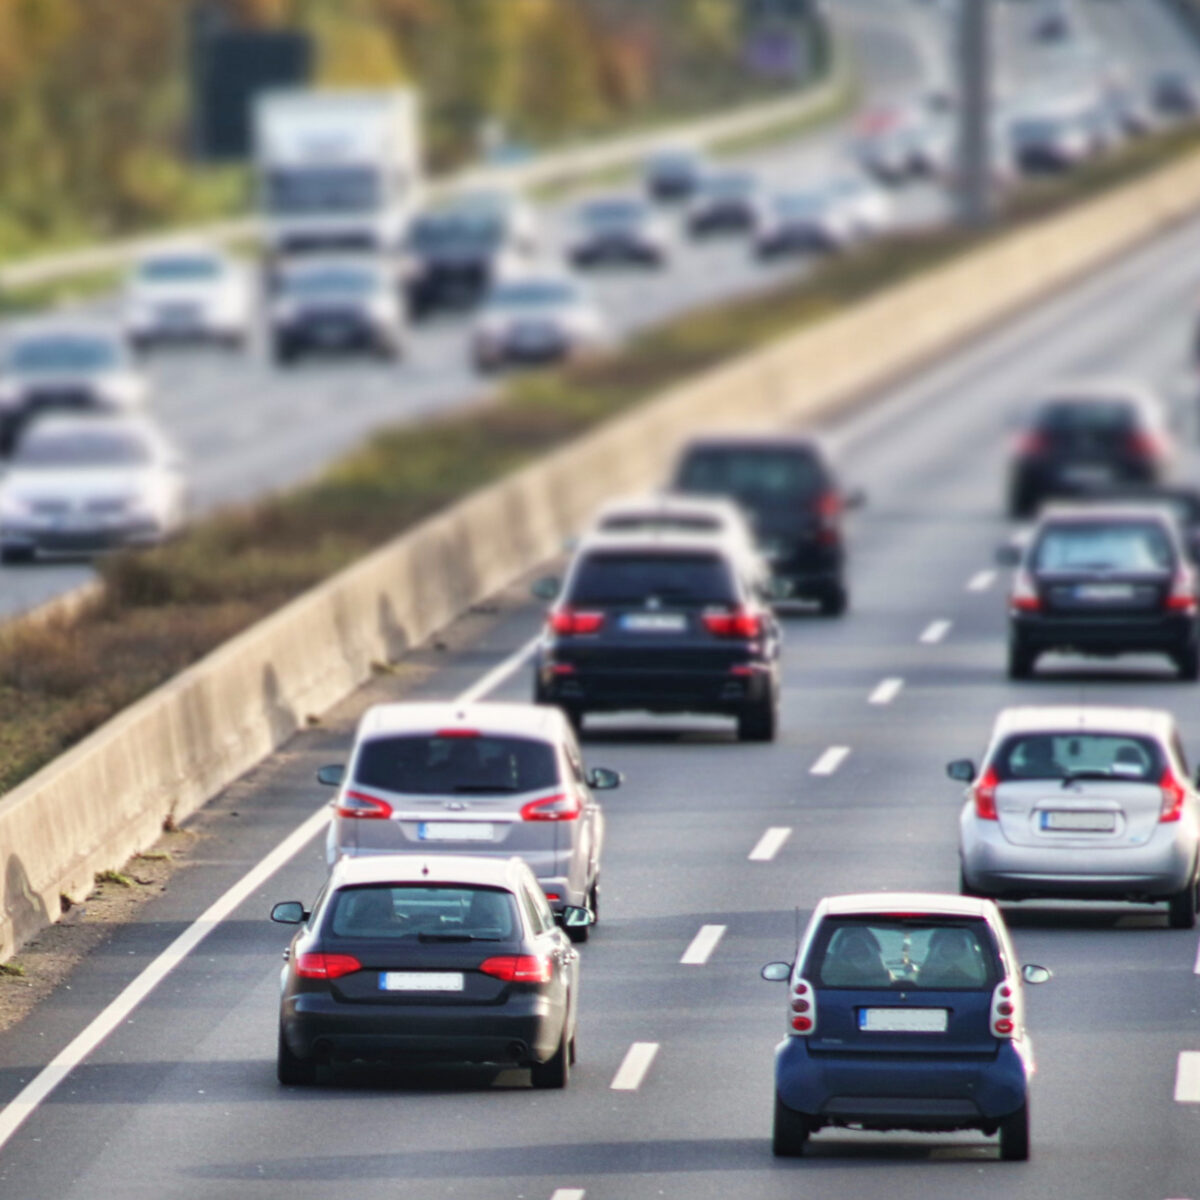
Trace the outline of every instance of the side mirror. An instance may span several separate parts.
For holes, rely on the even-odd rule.
[[[792,971],[791,964],[783,962],[772,962],[767,964],[761,969],[760,974],[763,979],[772,982],[785,982],[790,979]]]
[[[1048,982],[1053,976],[1051,970],[1043,966],[1032,964],[1024,964],[1021,969],[1022,978],[1027,984],[1036,985]]]
[[[995,558],[998,565],[1005,567],[1016,567],[1020,565],[1022,554],[1020,547],[1011,543],[1007,543],[997,548]]]
[[[271,911],[270,919],[275,922],[285,924],[300,924],[310,915],[301,902],[297,901],[289,901],[275,904]]]
[[[949,778],[964,783],[969,783],[976,778],[976,769],[972,760],[962,759],[953,761],[947,764],[946,771]]]
[[[853,510],[865,507],[867,503],[867,498],[865,490],[861,488],[853,488],[843,494],[842,503],[843,507],[847,510]]]
[[[548,576],[536,580],[532,585],[530,591],[535,598],[548,602],[554,601],[558,596],[561,590],[562,582],[558,577]]]
[[[620,787],[623,781],[623,775],[617,771],[601,767],[591,769],[588,773],[587,780],[590,787],[598,791],[613,790]]]
[[[579,906],[567,905],[556,916],[556,920],[560,926],[567,929],[574,928],[582,928],[592,925],[595,919],[591,911],[584,907]]]
[[[343,764],[329,764],[319,768],[316,774],[317,781],[325,786],[336,787],[341,786],[345,778],[345,768]]]

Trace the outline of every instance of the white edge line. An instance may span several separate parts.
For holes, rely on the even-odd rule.
[[[1200,1103],[1200,1051],[1181,1051],[1178,1058],[1174,1097],[1177,1103]]]
[[[634,1091],[639,1088],[645,1077],[659,1050],[659,1044],[650,1042],[636,1042],[631,1045],[610,1085],[610,1090]]]
[[[793,831],[790,827],[771,827],[766,830],[748,856],[750,861],[771,861],[782,846],[788,839]]]
[[[722,938],[727,927],[723,925],[703,925],[687,948],[680,960],[680,965],[705,965]]]

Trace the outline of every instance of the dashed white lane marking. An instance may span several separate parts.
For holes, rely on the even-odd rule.
[[[831,746],[823,752],[810,769],[810,774],[818,776],[829,776],[835,773],[850,752],[850,747],[844,746]]]
[[[1200,975],[1200,945],[1198,945],[1194,966],[1194,974]]]
[[[584,1200],[585,1194],[585,1189],[569,1188],[559,1188],[552,1193],[551,1200]]]
[[[952,625],[950,620],[941,619],[931,622],[920,635],[919,642],[923,644],[936,644],[941,642],[949,631]]]
[[[790,836],[792,831],[790,827],[772,827],[765,832],[749,855],[749,860],[763,862],[772,860]]]
[[[611,1090],[635,1091],[640,1087],[659,1049],[659,1043],[635,1042],[630,1047],[610,1086]]]
[[[684,965],[702,965],[706,964],[726,930],[726,925],[703,925],[687,948],[679,962]]]
[[[870,695],[868,699],[869,704],[881,706],[890,704],[897,696],[904,686],[904,680],[900,678],[889,678],[880,682]]]
[[[998,572],[994,570],[986,569],[978,572],[970,578],[965,589],[970,592],[983,592],[988,590],[996,580]]]
[[[1174,1095],[1175,1101],[1181,1103],[1200,1103],[1200,1051],[1184,1051],[1179,1054]]]

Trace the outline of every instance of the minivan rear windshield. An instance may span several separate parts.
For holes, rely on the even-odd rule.
[[[676,486],[684,492],[730,496],[751,508],[773,508],[805,503],[826,487],[825,473],[815,455],[805,450],[768,448],[714,448],[699,449],[688,455],[680,471]]]
[[[332,898],[333,907],[327,928],[335,938],[408,939],[418,941],[507,941],[519,936],[519,919],[512,894],[501,889],[455,885],[443,886],[393,885],[384,884],[347,888],[338,891]]]
[[[604,553],[589,555],[580,565],[570,589],[569,603],[577,606],[633,605],[641,607],[654,598],[665,605],[732,605],[738,600],[729,568],[720,557],[713,555],[662,555]]]
[[[558,766],[554,747],[549,743],[529,738],[487,735],[463,736],[455,729],[453,736],[425,735],[384,736],[367,740],[362,745],[354,768],[354,782],[366,787],[414,795],[496,795],[535,791],[555,786],[558,781]]]
[[[1078,777],[1157,783],[1164,769],[1163,755],[1157,743],[1150,738],[1110,733],[1085,733],[1076,731],[1059,733],[1045,732],[1014,735],[1002,744],[991,765],[1000,781],[1059,779]]]
[[[1170,539],[1164,529],[1155,522],[1125,522],[1106,524],[1067,524],[1048,527],[1043,533],[1034,551],[1034,567],[1040,571],[1064,571],[1164,572],[1173,569],[1174,557]]]
[[[830,918],[823,922],[803,969],[804,976],[819,987],[855,989],[893,988],[906,991],[989,988],[999,980],[997,952],[985,922],[969,918],[881,916]]]

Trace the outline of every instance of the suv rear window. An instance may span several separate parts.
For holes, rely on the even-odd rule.
[[[372,885],[342,889],[335,894],[328,928],[335,937],[382,939],[410,938],[427,941],[457,940],[508,941],[518,936],[520,927],[514,897],[506,890],[467,886]]]
[[[1037,427],[1046,433],[1061,434],[1106,434],[1127,433],[1133,430],[1138,423],[1139,410],[1130,403],[1101,401],[1087,402],[1076,401],[1050,403],[1041,408],[1036,421]]]
[[[1036,546],[1033,557],[1034,568],[1040,571],[1089,571],[1161,572],[1173,569],[1175,557],[1169,536],[1159,524],[1151,522],[1136,523],[1127,522],[1118,524],[1072,524],[1046,527]]]
[[[1002,744],[991,765],[1001,782],[1027,779],[1108,778],[1138,782],[1157,782],[1164,770],[1164,759],[1160,747],[1150,738],[1116,734],[1068,732],[1064,733],[1032,733],[1013,736]]]
[[[830,918],[823,922],[802,973],[817,986],[829,988],[864,989],[889,988],[906,991],[991,988],[999,979],[997,951],[984,921],[970,919],[878,917]]]
[[[571,585],[569,601],[573,606],[644,605],[652,596],[669,605],[731,605],[738,602],[731,569],[720,556],[702,554],[653,556],[645,554],[599,553],[589,555],[582,561]]]
[[[410,735],[374,738],[362,743],[353,774],[356,783],[388,791],[421,795],[452,794],[494,795],[533,791],[555,786],[558,782],[557,758],[552,744],[533,739],[505,736],[464,736]]]
[[[681,465],[676,485],[680,490],[695,493],[731,496],[751,508],[782,507],[806,503],[828,486],[826,473],[817,455],[809,450],[796,448],[746,447],[730,448],[708,447],[691,451]]]

